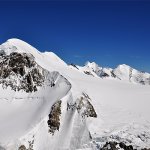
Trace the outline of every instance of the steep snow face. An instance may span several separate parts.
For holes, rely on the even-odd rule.
[[[80,148],[87,144],[91,140],[90,133],[87,126],[86,120],[87,120],[86,116],[83,118],[77,110],[76,104],[68,104],[69,101],[73,98],[71,92],[69,92],[66,96],[61,99],[61,101],[56,102],[52,107],[50,114],[46,117],[36,126],[28,133],[19,139],[21,140],[18,141],[18,145],[26,147],[27,149],[31,147],[31,145],[34,150],[42,150],[40,149],[49,150],[49,149],[56,150],[67,150],[65,149],[74,150]],[[84,97],[85,101],[87,98],[80,94],[79,98]],[[83,112],[84,108],[81,108],[81,112]],[[48,120],[49,128],[47,125],[47,119]],[[90,105],[86,105],[90,107],[92,106]],[[47,130],[48,131],[50,132],[48,134]],[[29,144],[29,143],[29,142],[33,144]],[[55,113],[54,114],[54,115],[51,114]],[[94,112],[90,113],[91,114]]]
[[[114,68],[114,73],[119,79],[127,81],[130,81],[130,79],[132,76],[132,68],[130,66],[123,64],[124,65],[119,65],[115,70]]]
[[[57,64],[60,65],[61,64],[65,66],[66,66],[68,65],[55,54],[52,52],[45,52],[42,54],[44,57],[44,59],[46,59],[52,63],[52,59],[55,65]]]

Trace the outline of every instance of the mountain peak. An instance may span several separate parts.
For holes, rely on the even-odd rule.
[[[121,64],[116,67],[118,68],[131,68],[129,65],[125,64]]]
[[[20,42],[26,43],[26,42],[20,39],[16,38],[12,38],[7,40],[9,42],[19,42],[22,43]]]
[[[25,49],[29,48],[32,49],[30,48],[34,49],[32,48],[36,49],[35,48],[26,42],[20,39],[14,38],[10,39],[8,39],[4,44],[6,43],[10,45],[16,46],[18,48],[24,48],[22,49],[27,48]]]
[[[100,68],[98,64],[94,62],[90,62],[88,60],[85,64],[86,67],[93,68],[93,69]]]
[[[11,38],[13,39],[8,39],[6,42],[1,45],[0,46],[0,52],[1,50],[3,51],[8,55],[13,52],[28,53],[30,53],[35,56],[39,55],[40,53],[38,50],[29,44],[25,42],[22,40],[15,38]]]
[[[94,72],[98,75],[100,74],[100,70],[103,68],[101,67],[97,64],[95,62],[91,62],[87,61],[85,65],[85,67],[86,67],[93,71]]]

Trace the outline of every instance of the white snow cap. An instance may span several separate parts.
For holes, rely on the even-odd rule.
[[[102,69],[99,65],[94,62],[90,62],[88,60],[85,64],[85,66],[93,69],[94,71],[98,71],[98,70]]]
[[[121,64],[116,67],[118,68],[131,68],[129,65],[125,64]]]
[[[6,42],[1,45],[0,44],[0,49],[3,49],[7,55],[8,54],[9,54],[13,52],[18,52],[31,53],[33,55],[39,55],[40,52],[35,48],[33,47],[29,44],[21,40],[16,38],[13,38],[6,41]]]
[[[34,47],[27,43],[22,40],[15,38],[13,38],[6,41],[6,42],[1,45],[0,46],[0,52],[1,50],[3,51],[8,55],[13,52],[24,53],[29,53],[33,55],[36,59],[37,60],[38,58],[38,61],[45,60],[53,62],[55,62],[55,64],[67,65],[64,61],[60,59],[57,55],[52,52],[41,52]]]

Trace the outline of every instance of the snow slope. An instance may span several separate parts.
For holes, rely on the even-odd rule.
[[[12,90],[9,86],[5,88],[0,84],[0,145],[3,149],[10,150],[15,150],[22,146],[27,149],[42,150],[64,150],[87,149],[96,149],[103,146],[105,142],[111,140],[128,144],[132,144],[136,149],[146,148],[150,148],[150,100],[150,86],[148,85],[132,84],[128,82],[130,74],[130,68],[127,66],[120,66],[113,70],[113,79],[115,74],[118,78],[114,80],[110,80],[99,78],[104,72],[112,75],[112,69],[108,68],[105,69],[98,66],[95,63],[91,64],[87,63],[85,67],[76,66],[77,68],[68,65],[53,53],[50,52],[42,53],[28,44],[18,39],[11,39],[0,46],[0,53],[11,54],[12,52],[32,54],[36,63],[44,72],[48,72],[49,76],[45,78],[42,86],[39,86],[37,91],[28,93],[23,90],[17,91]],[[132,76],[130,80],[137,83],[136,79],[137,75],[148,78],[150,74],[144,74],[132,69]],[[51,125],[54,129],[59,126],[59,130],[54,130],[54,134],[50,133],[47,121],[52,117],[52,108],[54,108],[56,116],[51,119]],[[54,76],[54,86],[49,86],[50,80],[51,82]],[[59,100],[61,101],[61,106],[56,107]],[[16,75],[14,79],[18,80],[18,75]],[[92,75],[88,76],[89,71]]]

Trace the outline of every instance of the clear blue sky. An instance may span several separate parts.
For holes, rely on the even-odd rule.
[[[17,2],[13,1],[0,1],[0,43],[2,43],[8,39],[16,37],[29,43],[42,51],[49,50],[54,52],[68,63],[72,63],[83,65],[87,60],[94,61],[103,66],[115,67],[116,65],[124,63],[132,66],[140,70],[149,71],[150,73],[150,1],[112,1],[87,1],[83,0],[81,1],[49,1],[37,1],[32,1]]]

